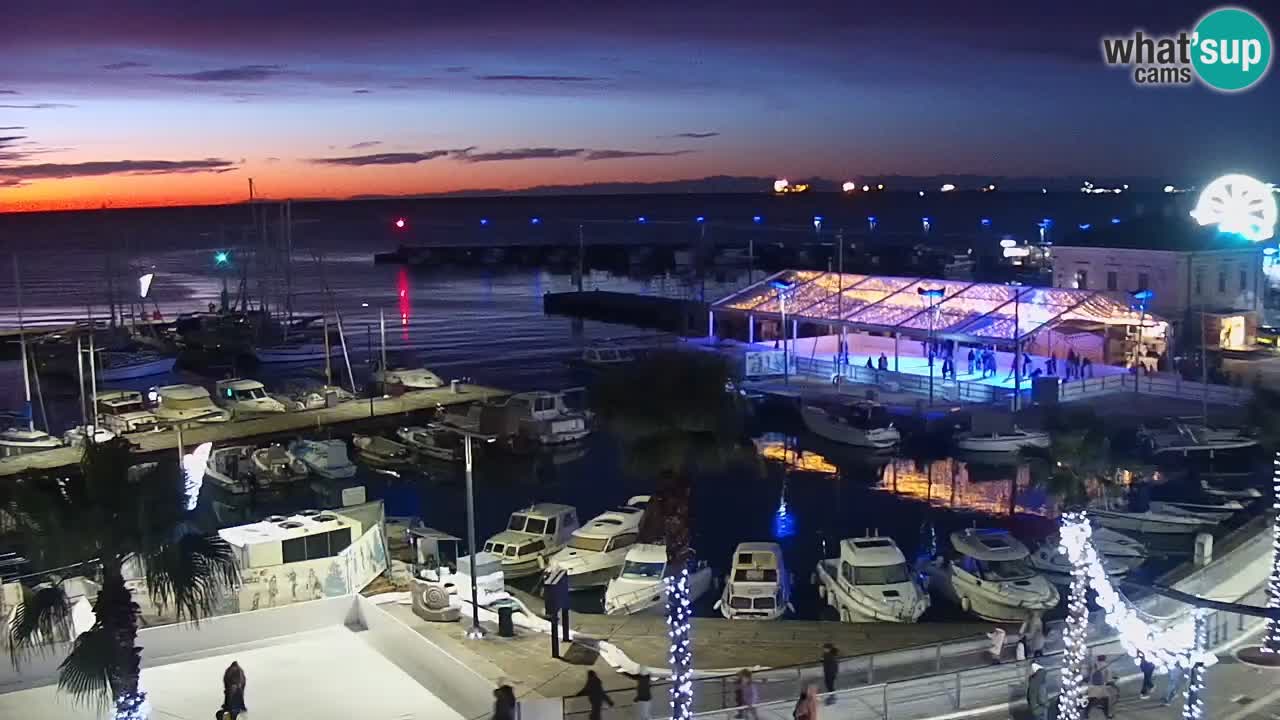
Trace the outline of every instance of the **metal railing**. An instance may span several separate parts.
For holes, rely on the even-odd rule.
[[[846,384],[862,384],[875,386],[887,391],[907,392],[927,397],[929,393],[929,377],[914,374],[869,368],[864,365],[848,364],[842,367],[840,382],[836,382],[836,363],[832,359],[809,358],[796,358],[797,371],[801,374],[817,377],[833,382],[841,392],[856,392]],[[939,367],[933,381],[933,394],[936,400],[978,404],[1005,403],[1015,392],[1011,389],[994,386],[985,383],[959,380],[942,380]],[[1030,391],[1030,380],[1023,387],[1024,394]]]
[[[1134,392],[1134,384],[1136,380],[1138,394],[1193,400],[1206,400],[1211,403],[1221,405],[1238,405],[1248,402],[1253,393],[1249,388],[1185,381],[1174,374],[1156,373],[1134,377],[1131,373],[1063,381],[1059,387],[1059,400],[1072,400],[1115,393]]]

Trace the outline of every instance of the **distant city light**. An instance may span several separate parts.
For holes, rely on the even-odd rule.
[[[922,230],[927,233],[931,228],[931,223],[929,217],[922,217]]]
[[[489,221],[487,218],[482,218],[480,219],[480,223],[483,227],[483,225],[487,225]]]
[[[220,266],[228,264],[230,255],[228,251],[217,251],[214,256],[215,264]]]
[[[1006,258],[1016,258],[1027,257],[1030,253],[1030,249],[1023,247],[1006,247],[1003,251],[1003,256]]]
[[[763,220],[762,216],[758,215],[754,215],[752,219],[755,224],[761,224]]]
[[[1011,238],[1005,238],[1000,241],[1000,246],[1003,248],[1009,248],[1017,246],[1017,241]]]
[[[1171,185],[1166,185],[1162,188],[1164,193],[1174,193],[1176,190],[1175,186]]]
[[[885,188],[884,184],[878,184],[877,186],[877,190],[883,191]]]
[[[989,218],[981,218],[980,222],[982,226],[987,227],[991,226],[992,222]]]
[[[1092,225],[1089,223],[1083,223],[1078,225],[1079,230],[1087,230],[1091,229]]]
[[[950,192],[955,190],[956,186],[950,183],[946,183],[941,186],[940,191],[943,192]]]
[[[700,215],[695,218],[695,219],[697,223],[704,223],[705,221],[705,217],[701,215]]]
[[[787,179],[779,179],[774,181],[773,187],[775,192],[781,193],[786,191],[790,184]]]
[[[842,188],[843,192],[848,193],[854,192],[857,188],[857,185],[851,181],[847,181],[842,184]]]
[[[1042,187],[1041,191],[1043,195],[1044,194],[1047,194],[1047,189]]]
[[[642,224],[646,222],[646,217],[644,216],[640,216],[638,217],[637,218],[637,222]]]
[[[1121,222],[1121,218],[1117,217],[1113,217],[1111,220],[1112,225],[1113,224],[1118,224]]]
[[[539,217],[532,217],[530,221],[531,224],[536,225],[540,224],[541,221]]]
[[[924,197],[925,193],[924,191],[919,191],[918,194],[919,197]]]
[[[991,192],[996,191],[997,187],[994,183],[984,186],[983,191],[986,192]]]
[[[870,186],[864,184],[861,188],[863,192],[869,192],[870,190]]]
[[[1217,178],[1202,191],[1195,207],[1190,214],[1202,226],[1216,224],[1219,232],[1236,234],[1250,241],[1264,241],[1273,237],[1277,218],[1277,203],[1269,186],[1249,176],[1238,174],[1229,174]]]
[[[406,222],[404,218],[398,218],[394,223],[396,228],[402,229],[406,226]]]

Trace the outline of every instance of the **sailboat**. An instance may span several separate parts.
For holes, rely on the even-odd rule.
[[[26,428],[15,427],[0,433],[0,457],[13,457],[62,447],[62,442],[46,433],[35,428],[31,389],[31,370],[23,319],[20,270],[16,253],[14,259],[14,271],[17,300],[18,334],[19,334],[25,397],[25,410]]]

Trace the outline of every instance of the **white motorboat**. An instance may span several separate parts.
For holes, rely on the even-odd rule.
[[[281,445],[275,444],[254,450],[250,454],[251,473],[260,486],[265,486],[292,483],[305,479],[309,474],[309,469],[306,463]]]
[[[1259,499],[1263,496],[1261,491],[1256,488],[1237,488],[1223,487],[1211,484],[1208,480],[1200,480],[1201,490],[1207,495],[1215,497],[1247,501]]]
[[[518,578],[541,573],[552,555],[566,545],[573,533],[579,526],[575,508],[567,505],[552,503],[539,503],[511,514],[506,529],[485,540],[483,550],[500,557],[504,576],[510,578]]]
[[[69,447],[82,448],[89,444],[91,435],[93,443],[103,443],[116,437],[115,433],[101,426],[96,427],[80,425],[72,428],[63,433],[62,439],[64,444]]]
[[[99,426],[117,434],[154,430],[158,417],[145,405],[141,391],[117,391],[99,392],[97,402],[97,421]]]
[[[159,423],[170,425],[189,425],[193,423],[209,423],[226,422],[232,419],[231,412],[214,404],[208,391],[204,387],[188,384],[177,384],[153,388],[148,394],[155,406],[153,411]]]
[[[817,435],[831,441],[853,446],[877,449],[890,449],[900,442],[900,433],[894,426],[886,410],[879,404],[866,401],[838,402],[814,401],[804,401],[801,411],[802,418],[807,429]]]
[[[1105,528],[1099,528],[1092,531],[1092,542],[1109,577],[1121,578],[1146,559],[1145,548],[1135,540]],[[1058,585],[1069,585],[1072,579],[1073,565],[1061,547],[1059,536],[1054,535],[1041,544],[1030,556],[1029,561],[1032,567],[1041,572],[1052,582]],[[1113,552],[1121,554],[1109,554],[1108,550]]]
[[[59,439],[39,430],[11,428],[0,433],[0,457],[14,457],[63,447],[63,442]]]
[[[592,416],[589,411],[571,408],[567,400],[569,396],[582,393],[583,388],[575,388],[559,392],[534,391],[516,394],[494,404],[512,414],[516,432],[524,439],[543,445],[555,445],[579,441],[591,433],[590,422]]]
[[[818,563],[815,577],[820,597],[837,612],[842,622],[914,622],[929,608],[930,600],[917,575],[907,564],[904,554],[891,538],[878,536],[859,537],[840,541],[840,557],[833,559],[823,559]]]
[[[254,450],[253,446],[245,445],[241,446],[230,446],[213,449],[207,459],[205,477],[226,491],[237,494],[248,493],[251,484],[254,480],[250,472],[251,462],[250,457]]]
[[[749,542],[738,544],[734,551],[730,570],[721,597],[716,606],[726,619],[775,620],[791,609],[791,579],[785,567],[782,549],[777,543]]]
[[[215,388],[216,403],[230,411],[235,418],[286,412],[286,407],[279,401],[271,397],[262,383],[255,380],[238,378],[217,381]]]
[[[304,340],[254,348],[254,357],[261,363],[288,363],[318,361],[341,354],[341,346],[335,343],[326,344],[322,341],[310,340]]]
[[[647,613],[661,614],[665,612],[666,598],[666,585],[664,580],[667,561],[665,546],[660,544],[635,544],[627,551],[620,574],[608,583],[605,594],[604,607],[606,614],[615,615]],[[711,588],[713,578],[711,569],[705,562],[695,561],[690,563],[688,578],[691,602],[697,600]]]
[[[413,455],[409,447],[404,444],[380,436],[356,434],[352,436],[352,444],[361,460],[371,465],[379,467],[393,467],[406,465],[412,462]]]
[[[961,450],[972,452],[999,452],[1012,453],[1024,448],[1048,448],[1051,444],[1051,437],[1048,432],[1023,430],[1015,426],[1012,430],[988,433],[962,433],[956,436],[956,447]]]
[[[1197,533],[1216,525],[1217,521],[1183,512],[1159,512],[1152,508],[1145,511],[1135,511],[1115,510],[1104,508],[1093,508],[1088,510],[1088,515],[1095,525],[1110,529],[1147,535],[1161,534],[1165,535],[1188,534]]]
[[[354,477],[357,471],[356,466],[349,460],[346,443],[340,440],[309,440],[301,439],[289,444],[288,451],[302,461],[315,474],[325,479],[348,479]]]
[[[1215,522],[1220,522],[1243,510],[1245,506],[1236,500],[1227,500],[1219,503],[1202,503],[1171,501],[1152,501],[1150,505],[1152,511],[1169,514],[1196,517]]]
[[[354,395],[345,389],[337,386],[326,385],[321,387],[297,389],[284,392],[271,393],[271,397],[282,404],[288,412],[328,408],[355,399]]]
[[[603,512],[573,532],[566,546],[554,554],[547,563],[547,576],[558,570],[567,572],[570,589],[575,590],[604,586],[617,575],[629,548],[636,543],[644,511],[650,500],[650,495],[631,497],[624,506]]]
[[[448,462],[454,462],[463,458],[462,437],[457,433],[441,427],[408,426],[397,428],[396,437],[419,455]]]
[[[1000,529],[969,529],[951,533],[951,550],[933,561],[925,564],[923,569],[929,579],[929,588],[956,603],[965,611],[994,622],[1020,622],[1033,612],[1043,612],[1055,607],[1059,600],[1059,592],[1044,576],[1036,572],[1028,562],[1030,553],[1027,548],[1007,531]]]
[[[1185,456],[1200,455],[1212,458],[1220,454],[1252,449],[1258,446],[1257,440],[1244,435],[1238,430],[1223,428],[1213,428],[1203,425],[1181,422],[1175,422],[1171,427],[1151,428],[1143,428],[1137,432],[1137,441],[1152,455],[1156,457],[1178,455]]]
[[[391,386],[400,386],[408,391],[412,391],[441,388],[445,383],[439,376],[425,368],[387,368],[377,367],[372,374],[373,382],[385,388]]]
[[[113,382],[157,375],[171,372],[176,362],[176,356],[147,351],[131,352],[104,351],[100,353],[99,366],[97,370],[97,380],[101,382]]]

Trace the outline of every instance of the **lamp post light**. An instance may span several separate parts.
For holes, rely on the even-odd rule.
[[[945,291],[941,288],[931,288],[917,287],[917,293],[929,303],[929,327],[927,361],[929,372],[929,402],[931,407],[934,400],[934,339],[937,301],[943,297]]]
[[[478,588],[476,573],[476,539],[473,473],[473,437],[478,438],[487,444],[495,441],[497,436],[471,432],[466,430],[451,428],[462,435],[464,440],[464,465],[465,469],[467,525],[469,554],[468,554],[471,595],[473,610],[472,626],[466,632],[466,638],[475,640],[484,638],[485,634],[479,620]]]
[[[1136,396],[1139,392],[1139,379],[1142,366],[1142,359],[1140,354],[1142,350],[1143,332],[1145,320],[1145,309],[1154,295],[1153,291],[1144,288],[1130,293],[1133,299],[1138,305],[1140,311],[1137,340],[1134,349],[1134,392]]]
[[[787,344],[786,297],[786,293],[794,289],[795,283],[790,284],[779,281],[775,281],[771,284],[778,291],[778,295],[780,307],[783,357],[784,361],[784,383],[789,383],[789,358]]]

